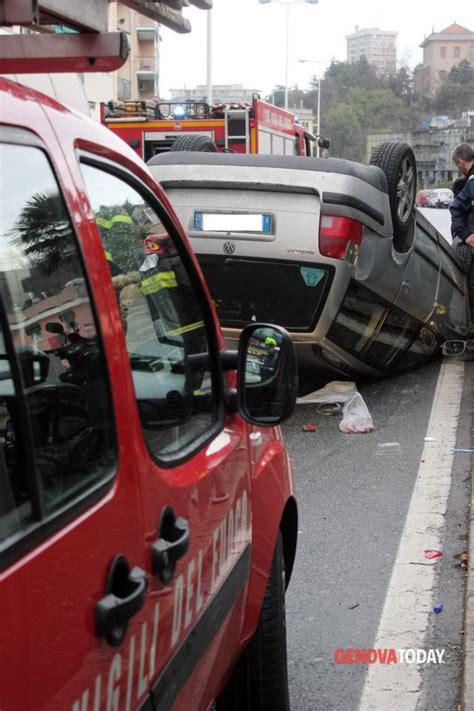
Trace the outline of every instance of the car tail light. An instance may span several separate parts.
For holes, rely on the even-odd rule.
[[[362,238],[362,224],[355,220],[345,217],[322,215],[320,220],[319,243],[319,250],[322,255],[338,259],[345,259],[349,244],[359,246]]]

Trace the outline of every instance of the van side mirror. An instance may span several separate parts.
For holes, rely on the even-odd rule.
[[[17,354],[23,378],[24,386],[27,388],[42,384],[47,380],[49,372],[50,362],[48,355],[37,349],[27,345],[18,349]]]
[[[289,418],[293,413],[298,392],[298,374],[294,346],[290,336],[286,330],[278,326],[257,323],[246,326],[240,334],[237,363],[237,407],[240,415],[249,423],[270,426],[279,424]]]
[[[463,354],[467,348],[468,342],[461,340],[448,340],[443,344],[442,348],[442,352],[444,356],[454,356]]]
[[[57,322],[47,322],[45,326],[45,330],[50,333],[52,333],[60,335],[64,335],[65,333],[64,328],[61,323]]]

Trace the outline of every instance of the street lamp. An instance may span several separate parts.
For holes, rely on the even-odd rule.
[[[209,106],[212,106],[213,98],[212,75],[212,9],[208,9],[207,12],[207,77],[206,81],[207,85],[206,99]]]
[[[317,4],[320,0],[259,0],[260,4],[276,3],[286,5],[286,35],[285,66],[285,109],[288,109],[288,97],[289,89],[288,84],[289,62],[289,9],[291,5],[298,4]]]
[[[317,148],[317,157],[320,157],[319,139],[321,132],[320,120],[321,112],[321,79],[318,75],[317,82],[317,135],[318,139]],[[299,62],[302,63],[313,63],[318,64],[323,63],[316,60],[300,59]]]

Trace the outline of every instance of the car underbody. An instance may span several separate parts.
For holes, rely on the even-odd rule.
[[[287,328],[296,344],[300,365],[317,368],[322,359],[339,372],[347,374],[381,375],[417,366],[432,357],[446,339],[468,338],[471,328],[466,275],[458,255],[414,205],[416,167],[406,144],[383,144],[389,146],[374,157],[382,167],[365,166],[343,160],[269,156],[246,156],[191,153],[172,153],[151,159],[149,166],[155,177],[162,183],[193,244],[228,340],[234,340],[247,322],[262,320],[281,323]]]

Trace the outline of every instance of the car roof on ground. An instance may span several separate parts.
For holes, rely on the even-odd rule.
[[[201,165],[225,167],[252,167],[266,169],[275,169],[298,170],[341,174],[357,178],[369,184],[380,191],[387,192],[387,185],[385,175],[381,169],[375,166],[368,166],[343,159],[329,158],[314,158],[298,156],[257,155],[190,151],[172,151],[153,156],[148,162],[148,166],[163,165]]]

